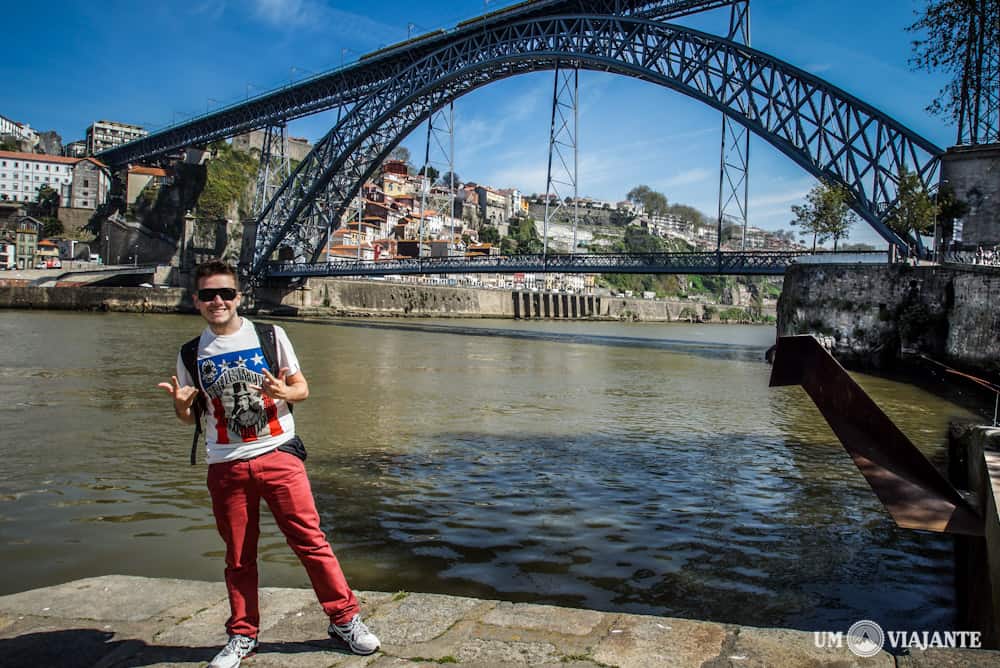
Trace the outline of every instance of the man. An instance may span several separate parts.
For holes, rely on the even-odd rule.
[[[181,354],[171,383],[159,383],[172,397],[176,416],[187,425],[196,423],[195,401],[203,397],[209,489],[218,530],[227,547],[225,577],[232,612],[225,626],[230,640],[209,665],[213,668],[236,668],[242,659],[256,651],[259,626],[257,551],[260,499],[265,499],[288,542],[305,567],[322,608],[330,620],[329,636],[342,640],[355,654],[368,655],[378,650],[379,642],[360,619],[358,603],[319,525],[319,519],[302,459],[294,453],[298,444],[290,405],[307,399],[310,391],[289,339],[281,327],[274,326],[277,370],[269,368],[255,325],[237,313],[241,298],[233,269],[221,261],[209,261],[196,268],[194,303],[207,324],[197,343],[197,379],[191,377]]]

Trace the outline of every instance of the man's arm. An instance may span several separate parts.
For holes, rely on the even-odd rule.
[[[195,416],[191,408],[198,394],[198,389],[188,385],[181,386],[176,375],[171,377],[171,383],[159,383],[158,387],[164,388],[172,397],[176,416],[185,424],[194,424],[196,420]]]

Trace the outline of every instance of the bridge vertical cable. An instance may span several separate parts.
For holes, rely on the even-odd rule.
[[[727,220],[734,222],[742,227],[741,249],[745,251],[748,220],[749,152],[750,131],[726,114],[722,114],[717,235],[717,250],[721,250],[723,228]],[[749,23],[750,1],[746,0],[733,3],[730,7],[730,19],[727,40],[750,46],[750,27]],[[724,57],[722,91],[737,100],[746,95],[731,90],[734,79],[730,75],[731,62],[728,54]]]
[[[578,131],[579,67],[575,64],[567,66],[566,61],[557,61],[554,72],[551,120],[549,135],[545,209],[543,225],[543,255],[548,255],[549,232],[565,202],[563,193],[571,193],[574,208],[573,219],[573,237],[571,253],[576,253],[577,231],[579,214],[578,197]],[[568,158],[572,150],[572,161]]]

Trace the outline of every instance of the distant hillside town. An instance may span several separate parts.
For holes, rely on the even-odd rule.
[[[51,266],[60,260],[97,261],[109,264],[159,262],[181,267],[213,254],[238,260],[243,223],[253,217],[258,165],[265,141],[264,131],[253,131],[187,154],[170,165],[130,165],[113,174],[95,155],[148,134],[139,126],[107,120],[94,121],[84,132],[84,138],[64,144],[56,132],[37,132],[27,124],[0,117],[0,221],[5,231],[0,244],[0,268]],[[792,233],[724,225],[721,245],[716,221],[685,205],[666,206],[666,197],[641,186],[620,202],[584,197],[559,199],[500,185],[466,181],[453,174],[414,168],[405,149],[399,149],[386,161],[324,237],[321,262],[377,261],[396,258],[470,256],[542,252],[545,211],[554,212],[548,227],[548,252],[630,252],[801,248]],[[423,279],[429,282],[469,283],[488,287],[539,288],[574,292],[591,291],[602,282],[600,276],[580,274],[536,276],[497,274]],[[288,137],[284,146],[289,167],[303,160],[313,148],[306,139]],[[643,197],[650,192],[659,198],[648,203]]]

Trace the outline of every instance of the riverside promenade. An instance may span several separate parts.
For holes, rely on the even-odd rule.
[[[366,622],[380,637],[383,649],[370,657],[355,657],[326,636],[326,621],[310,589],[263,588],[261,646],[257,655],[243,662],[248,668],[326,666],[383,668],[451,665],[466,666],[639,667],[694,666],[707,667],[817,666],[928,667],[994,667],[1000,665],[1000,651],[932,649],[895,657],[883,651],[872,658],[859,658],[846,648],[816,648],[813,632],[756,628],[682,619],[614,613],[429,594],[358,592]],[[118,668],[144,666],[205,666],[225,641],[223,625],[229,611],[223,583],[108,575],[0,597],[0,665],[7,667],[64,668]]]

